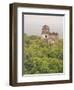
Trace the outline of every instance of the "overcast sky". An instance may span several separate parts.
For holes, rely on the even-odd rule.
[[[24,33],[27,33],[29,35],[39,35],[40,37],[41,33],[43,24],[44,25],[48,25],[50,29],[50,32],[55,32],[59,33],[59,36],[62,37],[63,37],[63,33],[64,21],[64,16],[50,16],[52,15],[47,16],[43,15],[24,15]]]

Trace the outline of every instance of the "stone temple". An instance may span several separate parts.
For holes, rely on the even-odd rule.
[[[50,29],[48,25],[44,25],[42,28],[41,37],[41,39],[43,39],[49,43],[47,44],[52,44],[56,42],[57,41],[59,37],[58,38],[58,33],[54,32],[50,32]]]

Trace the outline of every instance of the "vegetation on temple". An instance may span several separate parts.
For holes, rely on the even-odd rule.
[[[60,39],[56,42],[53,44],[49,44],[45,41],[40,38],[42,37],[31,35],[33,36],[29,36],[26,34],[24,34],[24,74],[38,74],[53,73],[62,73],[63,71],[63,41],[64,40]]]

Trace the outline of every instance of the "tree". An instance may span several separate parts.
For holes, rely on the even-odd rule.
[[[41,37],[37,36],[34,36],[36,35],[28,36],[26,33],[24,36],[24,73],[27,74],[31,74],[46,73],[58,73],[63,72],[63,41],[62,39],[57,41],[55,44],[51,45],[50,45],[43,40],[39,38]]]

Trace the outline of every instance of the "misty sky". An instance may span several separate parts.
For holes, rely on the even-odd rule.
[[[50,29],[50,32],[55,32],[59,33],[59,36],[62,37],[63,37],[63,31],[64,27],[63,29],[64,25],[64,16],[55,16],[47,15],[49,16],[43,15],[24,15],[24,33],[27,33],[29,35],[39,35],[40,37],[41,33],[43,24],[44,25],[48,25]]]

